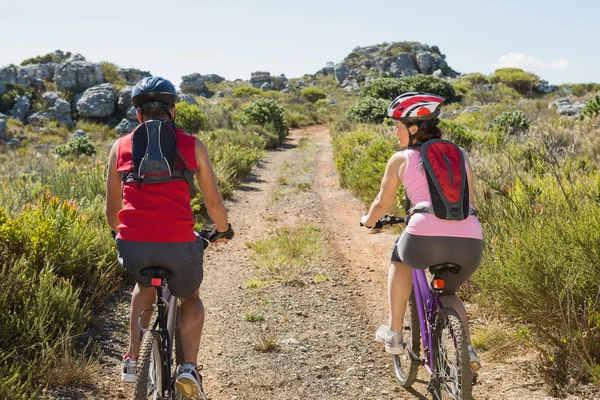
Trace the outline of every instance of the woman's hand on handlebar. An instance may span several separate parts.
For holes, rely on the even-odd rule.
[[[234,237],[234,232],[230,223],[228,226],[228,230],[224,232],[220,232],[215,228],[211,230],[203,230],[198,233],[202,238],[211,243],[225,243]]]

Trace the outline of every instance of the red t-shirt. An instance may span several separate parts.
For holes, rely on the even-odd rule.
[[[172,181],[160,183],[148,184],[127,183],[123,184],[123,195],[124,207],[118,214],[120,222],[118,235],[122,240],[142,242],[191,242],[195,241],[193,213],[190,206],[190,189],[187,181]],[[176,129],[177,149],[183,157],[189,169],[195,171],[198,167],[195,152],[195,137],[187,134],[182,129]],[[118,173],[130,171],[133,165],[132,160],[132,133],[118,140],[118,148],[117,169]]]

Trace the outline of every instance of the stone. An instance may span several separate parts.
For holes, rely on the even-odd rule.
[[[539,84],[538,85],[535,89],[537,93],[540,93],[547,94],[555,92],[559,90],[559,87],[555,85],[549,85],[549,83],[548,82],[544,80],[540,80]]]
[[[87,134],[83,130],[79,129],[72,134],[71,138],[75,139],[78,138],[87,138]]]
[[[128,119],[122,119],[122,121],[116,126],[116,130],[119,135],[123,135],[132,132],[135,127],[135,125],[131,123]]]
[[[0,68],[0,96],[6,93],[8,90],[6,86],[8,84],[15,84],[17,79],[17,70],[11,65]]]
[[[76,61],[58,65],[54,77],[54,81],[58,89],[62,91],[68,90],[74,93],[80,93],[90,88],[101,84],[105,81],[100,64],[96,63],[91,63],[83,61]]]
[[[433,73],[432,75],[438,77],[438,78],[442,78],[443,76],[443,71],[440,69],[436,69]]]
[[[53,119],[57,120],[60,125],[65,125],[71,127],[73,126],[72,115],[72,108],[69,102],[64,99],[60,98],[56,100],[56,101],[53,107],[50,108],[48,112],[49,112]]]
[[[21,141],[20,140],[16,138],[11,138],[13,139],[8,140],[7,145],[12,148],[16,148],[20,146]]]
[[[334,70],[336,80],[341,84],[345,79],[348,75],[350,71],[350,69],[347,64],[342,63],[340,63],[335,65]]]
[[[272,83],[270,82],[264,82],[260,87],[260,88],[262,91],[266,91],[273,90],[274,87]]]
[[[250,83],[253,87],[260,88],[266,83],[270,83],[272,86],[272,78],[269,72],[261,71],[255,71],[257,72],[252,72],[251,75]]]
[[[132,102],[131,97],[134,86],[127,85],[119,91],[117,106],[118,109],[125,112],[131,107],[132,107]]]
[[[287,339],[281,339],[280,338],[279,343],[289,345],[300,345],[300,342],[297,340],[293,338],[289,338]]]
[[[78,53],[74,53],[76,54],[72,54],[67,60],[67,62],[85,61],[86,61],[85,57],[82,55]]]
[[[126,118],[131,121],[138,122],[136,108],[132,106],[132,107],[129,108],[126,114]]]
[[[7,116],[1,113],[0,114],[0,139],[5,140],[6,138],[5,131],[6,133],[7,123]]]
[[[61,93],[57,92],[47,92],[42,95],[42,99],[49,105],[47,106],[53,107],[56,103],[61,97]]]
[[[82,117],[100,118],[104,118],[109,116],[115,112],[115,95],[112,83],[107,83],[91,87],[86,90],[76,104],[77,110]]]
[[[221,82],[225,79],[215,74],[203,75],[198,73],[182,76],[182,82],[180,86],[182,93],[187,93],[199,95],[205,97],[210,97],[211,93],[207,86],[206,87],[206,82],[217,83]]]
[[[429,75],[433,73],[436,67],[436,63],[434,58],[431,52],[425,51],[417,53],[416,57],[417,63],[421,72],[421,73]]]
[[[280,89],[280,93],[288,94],[292,92],[291,91],[289,88],[285,88],[281,90]]]
[[[59,64],[53,63],[49,63],[45,64],[31,64],[18,68],[18,75],[23,79],[32,82],[38,79],[44,81],[53,81],[56,69]]]
[[[178,101],[180,102],[184,102],[191,105],[198,105],[198,103],[194,97],[192,95],[188,94],[180,94],[178,97]]]
[[[549,109],[556,107],[559,114],[563,115],[572,116],[577,115],[581,113],[586,104],[587,103],[581,102],[577,102],[573,103],[567,98],[561,98],[553,103],[549,104]]]
[[[480,111],[479,110],[482,108],[479,106],[472,106],[467,108],[461,113],[464,114]]]
[[[118,74],[126,81],[128,85],[134,85],[144,78],[152,76],[149,71],[144,71],[134,68],[118,68]]]
[[[297,84],[300,87],[305,87],[306,85],[305,81],[303,80],[299,80]]]
[[[36,112],[28,117],[26,121],[27,123],[35,126],[44,124],[52,120],[52,115],[48,112]]]
[[[30,99],[26,96],[16,96],[13,108],[10,110],[9,114],[11,117],[24,122],[26,116],[29,111],[30,107]]]

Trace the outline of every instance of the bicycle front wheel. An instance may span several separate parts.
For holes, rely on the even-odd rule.
[[[466,400],[472,400],[472,377],[468,351],[468,343],[463,325],[457,312],[451,308],[443,308],[438,311],[435,323],[435,330],[432,339],[432,344],[434,355],[435,370],[437,374],[437,394],[439,399]]]
[[[409,350],[416,358],[420,358],[420,327],[414,291],[410,294],[408,311],[405,316],[404,333],[405,346],[407,353],[400,355],[393,355],[394,372],[397,379],[402,387],[409,387],[415,382],[417,375],[419,365],[419,361],[416,360],[410,355]]]
[[[156,332],[144,332],[142,340],[138,362],[137,375],[137,379],[134,394],[134,400],[146,400],[150,399],[155,400],[163,399],[163,391],[166,378],[164,375],[163,360],[163,355],[161,349],[161,342],[160,335]]]

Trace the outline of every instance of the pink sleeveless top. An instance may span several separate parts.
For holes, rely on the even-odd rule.
[[[426,213],[415,213],[410,219],[406,232],[412,235],[423,236],[440,236],[470,238],[479,239],[483,238],[481,225],[476,217],[472,215],[462,221],[450,221],[437,218],[434,214]],[[406,159],[406,170],[402,181],[409,199],[414,204],[424,202],[431,207],[431,198],[425,172],[420,163],[420,154],[419,150],[409,149],[403,152]]]

